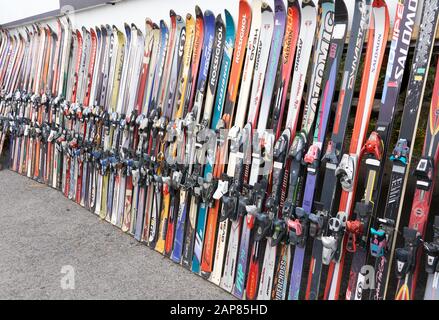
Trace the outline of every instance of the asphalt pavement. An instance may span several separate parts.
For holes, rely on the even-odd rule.
[[[80,206],[67,199],[58,191],[6,169],[0,172],[0,299],[203,299],[211,299],[215,300],[232,299],[231,295],[152,250]]]

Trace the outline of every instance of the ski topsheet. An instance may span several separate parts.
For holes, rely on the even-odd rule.
[[[329,220],[329,234],[322,239],[324,246],[328,251],[323,253],[331,256],[333,259],[330,264],[325,292],[325,299],[338,299],[339,292],[341,284],[347,237],[343,230],[347,220],[350,217],[355,194],[358,175],[358,164],[362,156],[362,149],[367,131],[369,120],[373,105],[376,88],[380,72],[385,50],[389,28],[389,20],[386,2],[379,0],[375,0],[372,5],[369,28],[368,44],[374,44],[368,46],[366,53],[365,67],[363,73],[362,84],[349,151],[349,154],[344,154],[335,172],[342,186],[342,191],[338,213]]]
[[[420,160],[417,171],[419,173],[417,178],[419,181],[418,185],[420,190],[414,195],[415,203],[412,208],[412,212],[417,212],[417,206],[421,207],[427,214],[430,209],[430,204],[424,208],[423,202],[419,200],[424,198],[431,202],[431,196],[434,185],[434,181],[429,177],[434,177],[437,173],[434,168],[437,168],[438,160],[439,156],[438,149],[439,130],[437,128],[439,111],[438,113],[439,75],[439,64],[436,68],[435,82],[433,90],[434,94],[431,101],[430,111],[428,121],[426,138],[424,144],[426,152],[432,159],[426,161],[432,161],[432,166],[428,166],[429,162],[425,167]],[[425,268],[428,275],[425,293],[424,300],[431,300],[439,298],[439,288],[438,284],[439,274],[438,266],[439,238],[439,217],[435,216],[433,224],[433,242],[424,243],[424,247],[426,255],[426,264]],[[417,264],[420,261],[418,256]],[[424,224],[424,233],[426,227]],[[419,270],[419,266],[415,267]]]
[[[189,13],[186,18],[186,35],[181,72],[180,79],[181,79],[178,87],[176,101],[175,103],[178,107],[173,118],[174,126],[178,126],[178,122],[183,120],[185,115],[184,113],[187,108],[188,96],[188,85],[190,74],[190,66],[194,43],[196,24],[195,20]],[[185,205],[180,203],[176,224],[174,242],[171,256],[172,260],[179,263],[181,259],[183,244],[185,216]],[[172,158],[178,156],[176,149],[179,145],[172,144],[169,149]],[[183,190],[180,190],[180,194],[187,191]],[[181,131],[177,134],[181,136]]]
[[[200,64],[200,73],[198,77],[198,82],[196,91],[195,102],[191,111],[186,118],[186,125],[188,129],[187,139],[189,140],[186,146],[186,156],[189,160],[189,164],[188,175],[193,174],[193,163],[195,162],[196,134],[197,134],[196,127],[200,122],[202,107],[204,101],[206,86],[208,80],[209,69],[215,34],[215,17],[212,12],[206,11],[204,18],[204,44]],[[193,201],[196,199],[191,189],[191,196],[190,198],[188,220],[186,231],[182,262],[183,265],[190,269],[192,261],[195,237],[196,217],[197,207]],[[187,179],[189,187],[192,183]],[[195,207],[191,208],[193,204]]]
[[[396,249],[395,253],[397,262],[397,273],[398,283],[396,293],[396,300],[404,300],[413,299],[420,267],[421,245],[420,239],[423,239],[425,235],[435,181],[436,171],[439,157],[439,105],[438,101],[439,89],[439,69],[437,65],[432,98],[427,123],[427,128],[422,156],[417,165],[415,170],[416,180],[416,187],[414,195],[410,218],[408,226],[403,229],[404,247]],[[427,299],[432,299],[433,282],[431,280],[427,282],[426,293]],[[427,260],[427,270],[430,278],[432,269],[429,265],[431,258]],[[426,248],[427,253],[431,252],[430,248],[427,244]]]
[[[336,197],[338,186],[335,174],[336,167],[340,160],[345,134],[348,122],[351,104],[355,88],[355,84],[361,59],[361,55],[369,21],[370,4],[370,0],[356,0],[355,5],[351,29],[350,40],[345,61],[343,75],[335,116],[332,133],[321,161],[325,163],[325,171],[320,200],[314,202],[315,214],[321,217],[317,222],[310,220],[310,228],[315,228],[317,237],[314,237],[311,262],[309,271],[310,287],[307,291],[307,296],[311,299],[317,299],[319,295],[319,288],[321,279],[323,264],[329,264],[323,258],[323,246],[321,237],[326,231],[327,227],[327,223],[334,206],[337,201]]]
[[[383,217],[378,219],[380,225],[378,230],[371,230],[372,238],[372,243],[380,242],[378,251],[372,253],[377,258],[376,265],[375,290],[372,290],[373,299],[382,299],[386,298],[387,289],[396,241],[395,233],[398,229],[404,196],[408,178],[408,171],[414,143],[427,77],[426,71],[429,67],[433,48],[432,43],[437,29],[439,9],[438,1],[425,1],[422,12],[422,19],[410,76],[398,140],[390,158],[393,163],[390,180],[390,186]],[[397,260],[396,269],[398,277],[404,272],[404,268],[407,264]],[[408,229],[403,234],[406,239],[412,237],[417,234]],[[400,292],[401,298],[409,292],[404,289]],[[397,252],[395,257],[400,258]]]
[[[225,27],[220,14],[216,18],[212,15],[210,22],[206,16],[206,25],[205,48],[202,53],[208,52],[209,58],[204,65],[200,78],[204,82],[202,91],[198,91],[199,95],[196,99],[194,107],[197,113],[196,120],[197,126],[194,130],[193,141],[191,147],[192,149],[189,154],[192,158],[194,162],[191,174],[186,178],[187,184],[192,185],[191,196],[191,201],[189,205],[189,221],[186,238],[185,247],[183,258],[183,264],[190,269],[194,262],[194,255],[195,249],[198,206],[200,201],[201,193],[199,188],[192,186],[197,183],[198,177],[202,176],[203,163],[201,154],[203,150],[200,143],[196,140],[196,135],[205,133],[210,124],[213,112],[213,105],[215,93],[217,87],[221,62],[224,49]],[[214,116],[216,123],[221,116],[216,114]],[[205,96],[204,110],[202,110],[202,101]],[[189,165],[192,166],[192,160]],[[203,112],[201,118],[201,110]],[[210,73],[209,68],[210,61]]]
[[[184,50],[186,36],[185,21],[181,18],[177,19],[176,33],[177,37],[173,55],[172,67],[169,82],[168,94],[166,101],[164,120],[168,127],[171,122],[174,113],[175,100],[177,96],[177,88],[180,78],[180,73]],[[164,252],[166,256],[170,256],[172,252],[174,239],[178,205],[178,197],[175,189],[176,185],[176,182],[173,175],[170,176],[171,182],[167,184],[170,195],[167,226]],[[169,140],[166,133],[162,140],[166,141],[162,153],[166,154],[166,151],[170,149]]]
[[[213,114],[210,127],[212,129],[216,129],[221,118],[223,109],[232,60],[235,38],[235,27],[233,19],[229,12],[225,9],[225,37],[223,50],[221,60],[217,62],[215,69],[217,73],[221,61],[221,68],[214,83],[210,82],[208,97],[212,96],[212,102],[209,98],[210,103],[213,103],[214,89],[217,85]],[[204,171],[203,182],[200,188],[200,202],[198,208],[197,226],[192,265],[192,271],[196,273],[200,272],[206,224],[207,212],[210,202],[212,201],[211,196],[214,191],[212,185],[212,172],[214,164],[214,154],[208,152]],[[202,121],[208,125],[207,117]],[[200,150],[202,155],[206,150]],[[216,78],[210,78],[213,80]]]
[[[351,240],[346,250],[354,253],[350,271],[346,299],[361,300],[364,286],[364,275],[360,273],[360,269],[366,262],[370,223],[374,218],[379,204],[381,185],[384,172],[385,155],[390,141],[389,137],[393,126],[393,116],[398,98],[410,43],[410,39],[413,29],[417,6],[417,1],[403,1],[398,3],[390,48],[389,59],[387,64],[386,75],[376,128],[367,140],[363,148],[363,155],[364,161],[360,162],[360,167],[363,162],[366,167],[366,178],[364,194],[361,202],[356,203],[354,209],[356,216],[355,220],[347,221],[346,229]]]
[[[306,243],[304,236],[299,230],[306,221],[306,217],[300,209],[290,212],[296,203],[300,203],[303,182],[302,161],[305,145],[310,138],[310,134],[315,118],[318,100],[322,84],[326,81],[323,77],[331,42],[334,25],[334,12],[335,8],[334,1],[322,1],[320,10],[317,34],[315,41],[315,51],[313,57],[310,82],[303,113],[303,117],[300,131],[296,133],[291,145],[289,152],[290,158],[287,164],[287,168],[289,177],[288,184],[288,195],[286,198],[284,206],[286,211],[281,213],[287,218],[288,232],[290,244],[295,246],[292,268],[293,277],[290,282],[289,289],[289,296],[297,298],[300,291],[300,281],[303,268],[304,255]],[[288,246],[284,243],[281,243],[281,249],[287,262],[289,258]],[[281,289],[284,293],[282,295],[286,294],[286,288]],[[289,268],[289,261],[287,265]]]
[[[256,63],[255,72],[252,80],[253,84],[247,118],[247,123],[244,128],[240,130],[236,130],[237,136],[231,131],[231,143],[229,161],[227,172],[228,177],[233,177],[229,190],[237,193],[241,191],[243,181],[248,180],[245,176],[245,166],[249,162],[251,146],[250,147],[252,131],[256,123],[259,114],[260,100],[262,89],[261,77],[265,77],[265,70],[270,48],[268,44],[262,51],[261,48],[262,43],[271,43],[273,32],[274,17],[271,8],[267,5],[263,4],[262,11],[262,20],[260,26],[261,31],[259,39],[252,42],[248,49],[250,56],[256,55]],[[244,281],[246,272],[247,262],[245,259],[243,266],[238,259],[238,266],[231,266],[237,270],[237,279],[241,281],[236,281],[232,293],[239,298],[242,298],[244,293]],[[238,213],[237,202],[236,194],[234,205],[228,208],[227,203],[227,198],[223,197],[223,201],[222,216],[224,216],[225,211],[230,210],[228,214],[234,216]],[[228,219],[220,224],[220,226],[227,229]],[[242,103],[248,103],[248,94],[243,102],[240,95],[239,100]],[[241,122],[236,124],[244,126],[243,119],[240,119]],[[230,232],[240,232],[234,228]],[[236,239],[238,235],[229,235]]]
[[[246,0],[240,0],[239,8],[239,19],[232,63],[226,98],[224,106],[223,113],[221,120],[221,129],[229,129],[232,125],[233,117],[242,69],[244,62],[245,55],[250,29],[251,20],[253,11]],[[203,276],[209,276],[213,269],[214,248],[215,244],[217,224],[220,202],[215,199],[213,207],[209,208],[206,224],[201,264],[201,271]],[[226,137],[219,137],[219,144],[213,157],[215,161],[213,165],[213,178],[219,178],[223,171],[224,163],[224,159],[226,148]],[[254,6],[260,11],[261,1],[255,1]],[[239,110],[238,114],[245,113],[245,110]]]
[[[286,155],[291,142],[291,137],[295,130],[295,124],[287,123],[285,131],[280,136],[280,131],[283,120],[287,94],[299,36],[299,29],[302,19],[302,9],[307,14],[307,8],[314,4],[310,2],[303,2],[301,9],[297,1],[290,1],[288,4],[287,22],[284,41],[280,79],[274,99],[275,103],[272,116],[272,127],[276,140],[273,150],[273,171],[268,190],[272,189],[271,195],[266,200],[267,213],[270,221],[276,224],[279,215],[282,209],[284,197],[280,194],[275,194],[283,190],[283,176],[288,174],[284,167]],[[252,255],[250,269],[252,273],[249,276],[249,280],[247,284],[249,288],[256,288],[258,285],[255,281],[259,281],[259,288],[257,298],[260,299],[269,299],[273,282],[277,245],[276,233],[272,235],[267,234],[268,238],[259,243],[262,247],[265,240],[265,252],[262,254]],[[262,259],[262,267],[259,279],[259,265]],[[259,216],[256,223],[259,223],[260,218],[264,216]],[[279,266],[284,264],[279,262]]]
[[[222,203],[220,211],[220,223],[218,229],[218,233],[228,232],[227,228],[228,221],[221,221],[221,218],[227,209],[227,198],[225,203],[224,198],[225,191],[228,191],[229,179],[235,174],[240,174],[239,164],[241,156],[238,152],[242,153],[243,158],[244,152],[248,146],[243,144],[247,143],[250,137],[250,131],[248,127],[243,128],[246,120],[246,114],[248,121],[249,117],[255,119],[255,115],[258,111],[253,103],[249,107],[250,87],[252,83],[254,68],[257,57],[257,52],[259,45],[259,41],[264,21],[273,20],[272,10],[260,1],[253,1],[252,6],[252,17],[244,65],[242,70],[241,85],[239,91],[239,98],[237,104],[237,110],[234,123],[229,132],[227,138],[230,142],[230,153],[227,148],[225,152],[229,154],[228,159],[226,175],[227,179],[219,179],[217,191],[213,194],[215,199],[219,199]],[[230,185],[232,189],[236,186]],[[215,258],[220,254],[217,252]],[[217,262],[222,264],[222,260]]]
[[[262,0],[240,0],[236,27],[227,9],[222,16],[195,6],[195,14],[182,18],[170,9],[170,23],[162,19],[156,24],[147,17],[142,28],[126,22],[120,28],[109,24],[73,29],[67,16],[13,30],[0,29],[0,157],[9,145],[9,166],[14,171],[60,190],[63,195],[150,247],[233,294],[237,299],[321,299],[321,283],[326,284],[323,299],[363,300],[365,289],[370,299],[413,300],[420,291],[421,258],[424,252],[427,277],[424,300],[439,300],[439,217],[430,217],[432,225],[428,225],[439,159],[439,62],[433,76],[429,70],[439,23],[439,0],[398,0],[391,34],[386,0],[273,0],[270,5]],[[422,105],[430,104],[421,158],[409,172]],[[408,225],[399,228],[410,171],[416,182]],[[396,146],[390,150],[399,99],[404,92],[405,100]],[[391,37],[381,100],[375,99],[388,37]],[[372,106],[379,106],[377,120],[367,140]],[[386,192],[386,154],[390,153],[390,185]],[[314,241],[309,266],[306,259],[308,236]],[[434,85],[431,101],[424,100],[429,81]],[[412,37],[418,33],[413,55]],[[384,192],[388,193],[385,203],[379,203]],[[349,117],[355,103],[355,120]],[[369,260],[373,261],[375,269],[370,273]],[[352,135],[344,136],[353,123]],[[432,227],[432,239],[425,231]],[[415,18],[419,14],[419,33]]]
[[[426,255],[426,262],[425,269],[428,275],[424,296],[424,300],[437,300],[439,296],[439,289],[438,282],[439,272],[437,268],[438,264],[439,240],[439,216],[435,216],[433,226],[433,237],[431,242],[424,242],[424,247]]]
[[[274,28],[273,26],[272,37],[268,61],[266,61],[266,71],[263,79],[263,72],[266,49],[261,41],[265,35],[261,35],[259,48],[255,69],[254,80],[258,79],[257,86],[253,85],[250,103],[250,109],[259,109],[259,112],[252,117],[249,113],[248,120],[256,121],[258,119],[258,128],[262,130],[265,128],[268,119],[268,115],[272,98],[284,34],[286,16],[285,7],[282,0],[276,0],[275,5]],[[232,220],[226,255],[224,265],[224,271],[221,279],[220,286],[227,291],[231,291],[234,284],[238,252],[243,252],[247,253],[249,244],[249,233],[246,237],[245,232],[251,232],[247,230],[246,217],[246,209],[241,207],[241,196],[238,192],[242,190],[243,182],[253,184],[247,173],[249,164],[245,163],[243,167],[238,167],[235,171],[233,184],[237,186],[236,190],[229,188],[229,195],[223,197],[223,206],[227,205],[230,209],[224,209],[224,215],[228,218]],[[257,123],[251,123],[249,130],[253,130]],[[243,265],[247,263],[247,259],[245,256],[244,261]],[[238,251],[238,245],[244,248]],[[262,97],[260,92],[263,84]],[[240,243],[241,232],[242,228],[242,239]],[[266,36],[270,35],[267,31]],[[226,204],[230,202],[231,206]]]
[[[231,141],[230,148],[229,163],[227,169],[227,189],[221,199],[222,205],[219,220],[218,235],[215,253],[214,268],[210,280],[219,286],[223,272],[224,267],[224,274],[234,275],[236,257],[240,231],[242,223],[241,217],[236,216],[237,214],[238,197],[242,189],[242,184],[245,179],[244,172],[250,143],[252,129],[258,118],[262,92],[270,49],[270,45],[262,45],[267,43],[271,43],[273,34],[274,20],[272,9],[263,2],[262,7],[260,34],[258,42],[253,41],[249,46],[250,54],[255,55],[254,68],[254,72],[252,82],[253,83],[250,96],[247,119],[247,123],[244,128],[234,126],[229,137]],[[226,251],[226,243],[227,245],[227,254],[225,264],[223,262]],[[231,289],[231,285],[229,281],[227,286]],[[232,277],[229,277],[230,281],[234,281]],[[232,223],[229,229],[230,219]],[[249,98],[243,96],[242,99]],[[231,256],[235,258],[231,261]]]
[[[335,22],[331,41],[329,49],[329,54],[323,78],[324,82],[323,84],[320,103],[318,113],[318,119],[313,136],[313,142],[304,157],[307,167],[305,187],[302,204],[302,208],[309,216],[310,222],[319,222],[319,217],[312,212],[314,194],[319,177],[321,156],[330,116],[330,111],[336,86],[336,77],[342,57],[348,25],[348,14],[345,3],[341,1],[336,1],[335,6]],[[315,299],[314,293],[316,288],[311,289],[311,283],[308,281],[305,298],[308,299]],[[297,298],[291,290],[289,298]],[[315,272],[314,266],[310,265],[310,272]],[[316,235],[310,230],[310,236]],[[312,259],[311,263],[315,263]],[[311,277],[307,280],[310,281]]]

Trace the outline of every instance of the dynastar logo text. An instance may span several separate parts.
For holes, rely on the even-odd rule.
[[[369,7],[365,6],[361,1],[359,4],[359,9],[361,13],[361,19],[360,26],[358,31],[358,35],[354,52],[354,58],[352,62],[351,72],[350,70],[348,85],[349,89],[353,89],[355,82],[355,77],[361,55],[361,50],[364,38],[365,32],[365,28],[367,27],[367,23],[369,19]]]

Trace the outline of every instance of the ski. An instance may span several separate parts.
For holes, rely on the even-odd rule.
[[[361,300],[364,286],[364,276],[360,272],[361,268],[366,262],[370,223],[375,217],[379,203],[385,160],[383,156],[388,152],[389,138],[393,125],[393,116],[403,78],[404,70],[410,43],[410,38],[413,31],[414,18],[416,15],[417,1],[400,1],[396,11],[394,27],[392,34],[392,42],[390,46],[389,60],[387,64],[385,83],[376,128],[371,134],[363,147],[363,161],[359,163],[366,166],[366,181],[362,201],[355,203],[354,212],[356,218],[347,222],[346,227],[350,239],[346,250],[354,254],[349,275],[348,287],[346,293],[346,299]]]
[[[188,97],[187,86],[189,79],[190,65],[194,43],[195,31],[195,20],[191,15],[187,15],[186,20],[186,37],[183,58],[183,65],[181,71],[181,78],[177,93],[176,102],[178,108],[175,114],[173,127],[175,125],[173,136],[177,139],[181,139],[183,134],[181,126],[185,116],[184,112],[188,109],[186,105],[190,97]],[[171,258],[175,262],[180,263],[182,254],[185,222],[186,218],[185,203],[178,202],[178,212],[175,229],[175,233]],[[181,159],[177,159],[177,156],[181,156],[181,148],[179,152],[180,155],[177,154],[177,147],[182,148],[183,141],[175,141],[168,149],[175,162],[181,161]],[[181,198],[181,194],[185,190],[179,190]]]
[[[395,233],[399,228],[399,223],[408,176],[408,170],[411,158],[415,136],[427,77],[425,72],[429,67],[433,48],[432,43],[437,29],[439,9],[438,1],[426,1],[423,6],[420,30],[415,50],[404,108],[398,140],[390,158],[392,162],[392,168],[390,180],[390,186],[383,215],[378,220],[378,229],[371,229],[371,255],[376,257],[375,270],[375,289],[371,290],[371,298],[376,300],[385,299],[387,295],[387,287],[389,279],[389,273],[391,269],[396,241]],[[397,272],[404,265],[397,262]]]
[[[189,166],[185,181],[186,186],[190,192],[190,199],[188,209],[188,219],[186,227],[185,238],[182,259],[182,265],[191,270],[194,249],[197,207],[196,202],[196,195],[194,191],[196,181],[192,179],[195,167],[197,165],[196,158],[196,139],[200,125],[201,118],[204,100],[210,67],[215,34],[215,16],[211,11],[207,10],[204,16],[204,26],[205,30],[203,43],[204,45],[200,62],[200,68],[193,107],[186,117],[185,122],[187,133],[187,138],[188,142],[186,146],[185,155]],[[212,113],[208,111],[205,116],[203,115],[204,119]]]
[[[267,125],[270,108],[276,83],[277,73],[285,33],[286,11],[282,0],[275,2],[275,23],[268,62],[259,110],[257,124],[251,122],[252,130],[256,129],[251,140],[252,144],[248,151],[251,152],[251,163],[246,163],[243,169],[245,183],[237,200],[238,204],[235,209],[238,219],[232,222],[230,237],[225,260],[224,273],[220,283],[221,287],[229,291],[233,289],[238,297],[245,293],[242,287],[246,284],[245,280],[246,274],[243,269],[247,267],[247,262],[249,254],[250,238],[254,223],[254,216],[247,213],[247,206],[251,197],[253,204],[256,208],[260,209],[263,202],[266,185],[266,177],[263,178],[261,183],[258,182],[260,171],[260,165],[265,164],[264,160],[269,161],[272,140],[272,136],[265,132]],[[241,270],[237,271],[238,260],[241,261]],[[242,228],[241,236],[238,228]],[[252,99],[250,103],[255,103]],[[245,160],[248,155],[244,155]]]
[[[223,267],[224,250],[229,231],[228,220],[224,218],[231,214],[236,215],[238,197],[242,187],[243,180],[248,180],[248,177],[244,177],[245,165],[248,165],[251,158],[251,135],[259,114],[259,105],[263,82],[259,79],[264,75],[270,48],[268,45],[261,53],[261,40],[265,43],[271,43],[274,22],[272,9],[266,4],[262,2],[261,13],[252,11],[252,23],[247,50],[247,54],[243,72],[237,112],[242,109],[248,109],[246,119],[245,112],[236,116],[235,122],[227,137],[230,141],[230,150],[228,160],[227,172],[223,174],[217,188],[222,190],[221,200],[222,206],[220,211],[217,244],[216,249],[220,250],[219,252],[215,251],[215,255],[214,268],[211,277],[215,276],[219,283],[221,275],[217,271]],[[235,194],[231,204],[227,197],[229,191]],[[233,292],[238,298],[242,298],[243,290]],[[219,247],[220,241],[225,244]],[[260,59],[263,52],[263,60]],[[255,84],[251,89],[251,83]]]
[[[295,130],[296,122],[294,121],[286,124],[285,130],[281,135],[281,129],[289,84],[300,30],[302,9],[306,10],[311,7],[310,2],[303,2],[301,9],[299,2],[295,1],[288,1],[287,20],[282,55],[282,61],[280,77],[274,97],[275,104],[273,110],[271,128],[275,136],[276,141],[273,147],[273,171],[271,174],[268,190],[271,190],[271,195],[266,199],[265,203],[266,213],[256,215],[256,220],[257,228],[255,238],[257,237],[260,244],[263,237],[260,232],[260,227],[264,228],[264,220],[268,214],[268,222],[272,224],[269,230],[266,231],[267,238],[265,251],[258,259],[258,254],[251,261],[251,267],[253,271],[259,269],[254,267],[262,261],[262,266],[259,286],[258,299],[270,299],[277,252],[276,243],[273,225],[273,220],[277,219],[283,204],[283,189],[284,175],[289,173],[285,169],[285,163],[288,150],[283,150],[283,148],[289,149],[291,142],[291,136]],[[253,274],[252,279],[258,279],[257,272]],[[256,285],[249,283],[253,287]],[[263,221],[259,221],[261,217]]]
[[[169,102],[169,92],[175,92],[175,87],[171,89],[168,83],[171,77],[171,74],[176,74],[178,67],[174,62],[176,58],[177,47],[183,22],[181,17],[171,10],[170,12],[171,26],[166,59],[164,67],[163,83],[159,100],[159,107],[162,111],[162,123],[161,128],[166,128],[173,111],[173,104]],[[158,238],[155,248],[156,251],[163,253],[165,249],[165,242],[167,222],[169,213],[170,196],[166,189],[169,188],[166,178],[161,178],[163,185],[163,200],[162,211],[160,217],[159,231]],[[158,157],[161,175],[165,177],[166,165],[164,162],[164,150],[166,143],[166,136],[161,138],[161,144]],[[166,135],[163,131],[161,134]]]
[[[216,77],[210,77],[211,80],[208,89],[203,117],[203,124],[199,130],[200,140],[208,149],[211,141],[217,136],[212,131],[208,131],[208,124],[210,120],[210,129],[215,131],[221,118],[223,109],[232,60],[235,38],[235,27],[233,19],[229,12],[225,9],[225,36],[222,52],[214,51],[218,57],[218,61],[214,57],[214,63],[217,61],[216,66],[212,64],[211,71],[216,70],[217,74]],[[214,155],[200,146],[197,151],[197,157],[200,164],[205,163],[204,168],[199,168],[201,175],[197,177],[198,183],[198,188],[194,189],[199,199],[198,207],[196,231],[191,270],[198,274],[200,270],[205,228],[208,207],[211,205],[213,191],[212,173],[214,162]],[[208,116],[211,112],[212,104],[214,109],[212,119],[208,120]],[[218,73],[219,66],[221,67]]]
[[[431,242],[424,242],[424,248],[426,256],[426,262],[425,269],[428,275],[424,296],[424,300],[439,300],[438,280],[439,274],[438,266],[439,240],[439,216],[434,216],[433,233],[433,238]]]
[[[299,207],[292,213],[293,205],[300,203],[303,181],[304,183],[302,160],[305,145],[309,140],[317,109],[317,104],[322,84],[327,80],[323,78],[331,42],[334,25],[334,12],[335,8],[334,1],[320,1],[319,6],[318,24],[314,46],[315,50],[312,63],[310,84],[305,101],[301,129],[295,135],[288,149],[289,156],[286,160],[281,199],[281,210],[274,220],[271,252],[271,262],[266,261],[270,266],[269,276],[274,277],[265,287],[266,289],[264,299],[279,298],[286,299],[288,278],[281,275],[288,275],[291,258],[290,248],[284,239],[288,232],[291,244],[295,245],[295,249],[292,268],[294,275],[290,282],[290,289],[297,295],[301,285],[296,281],[297,277],[301,277],[304,253],[306,241],[298,231],[304,223],[304,216]],[[295,133],[298,120],[298,111],[294,108],[301,106],[293,103],[289,105],[294,109],[291,114],[296,115],[291,119],[294,123],[286,123]],[[276,266],[274,259],[277,253],[279,249],[279,258]]]
[[[238,34],[235,40],[235,46],[226,97],[225,96],[224,107],[221,119],[216,128],[221,132],[217,142],[216,150],[212,158],[214,158],[212,179],[219,179],[224,170],[225,160],[227,145],[226,141],[227,137],[225,136],[227,129],[231,128],[239,85],[240,80],[249,37],[251,20],[254,13],[258,12],[259,17],[260,15],[261,0],[255,0],[250,8],[246,0],[240,0],[239,9],[239,13]],[[212,195],[214,199],[212,207],[209,207],[207,215],[204,239],[201,261],[201,275],[207,278],[213,270],[214,254],[217,226],[220,203],[219,199]],[[240,117],[245,116],[246,110],[246,105],[243,105],[244,110],[239,109],[236,113]]]
[[[396,293],[396,300],[405,300],[414,299],[414,294],[416,287],[420,266],[419,262],[421,254],[421,241],[425,236],[428,218],[435,182],[434,178],[436,173],[435,168],[437,167],[439,156],[439,106],[438,102],[439,84],[439,68],[436,67],[435,85],[433,89],[433,95],[430,107],[429,115],[427,121],[427,128],[422,156],[418,163],[414,172],[416,179],[416,187],[408,226],[403,229],[404,247],[396,249],[395,253],[397,264],[397,274],[398,283]]]
[[[332,259],[329,268],[325,291],[325,299],[338,299],[340,289],[347,243],[348,239],[344,229],[347,221],[350,217],[356,190],[358,177],[358,165],[362,158],[363,154],[362,150],[367,132],[369,120],[373,105],[376,88],[380,72],[389,30],[389,20],[386,2],[379,0],[374,0],[372,4],[369,27],[368,43],[359,100],[357,108],[351,142],[350,143],[349,154],[344,154],[335,172],[336,176],[340,181],[342,189],[339,208],[337,213],[328,221],[329,229],[329,233],[322,239],[323,245],[327,251],[323,253]]]
[[[257,48],[249,110],[247,118],[247,123],[241,132],[236,132],[231,142],[231,153],[229,158],[234,157],[238,160],[230,164],[236,163],[234,167],[229,164],[227,174],[230,178],[227,193],[222,196],[222,206],[219,219],[218,237],[216,245],[214,267],[210,279],[214,284],[226,286],[230,292],[233,283],[238,251],[238,245],[242,224],[244,210],[238,204],[243,184],[248,182],[248,172],[247,167],[252,156],[247,154],[251,151],[251,135],[256,125],[263,94],[264,82],[268,83],[265,90],[272,92],[282,40],[285,27],[285,7],[281,1],[275,1],[275,11],[274,18],[271,8],[263,4],[261,31]],[[264,45],[271,42],[270,46]],[[271,49],[274,45],[276,48]]]
[[[370,0],[357,0],[355,3],[351,29],[350,40],[346,55],[338,102],[335,113],[335,117],[331,136],[321,160],[325,167],[325,172],[321,192],[320,200],[314,202],[314,210],[313,214],[320,218],[316,223],[313,219],[309,221],[310,225],[311,235],[315,234],[313,243],[311,260],[308,278],[308,286],[306,296],[309,299],[318,299],[319,295],[322,271],[323,267],[323,251],[322,236],[326,231],[329,214],[334,210],[333,208],[337,200],[338,189],[339,185],[336,182],[335,170],[343,150],[343,143],[346,130],[359,67],[361,59],[362,50],[368,25],[369,18],[370,4]],[[290,284],[289,299],[295,298]],[[291,277],[296,274],[292,270]],[[300,279],[294,282],[299,283]]]
[[[320,159],[329,121],[331,108],[333,101],[334,93],[336,86],[336,79],[344,48],[348,24],[348,13],[344,1],[335,1],[335,7],[334,24],[332,36],[329,46],[329,51],[324,74],[319,108],[317,113],[318,119],[314,130],[312,143],[309,147],[307,152],[304,156],[304,161],[306,165],[306,178],[304,178],[305,186],[301,209],[304,213],[308,215],[308,219],[312,221],[317,218],[312,213],[312,206],[316,185],[318,182],[320,170]],[[296,287],[292,286],[289,292],[289,299],[298,299],[300,292]],[[299,285],[296,274],[292,271],[290,283]],[[309,299],[308,290],[304,298]],[[312,229],[308,229],[311,236],[312,236]],[[295,239],[292,239],[294,245]],[[296,244],[296,251],[298,249]]]
[[[173,112],[174,101],[176,97],[176,92],[180,71],[181,62],[183,58],[185,38],[186,40],[185,31],[185,24],[183,19],[177,19],[177,27],[178,41],[175,48],[172,69],[171,75],[170,76],[169,91],[166,104],[167,104],[165,116],[166,116],[166,123],[170,123],[174,110]],[[166,232],[165,247],[164,251],[165,255],[169,257],[172,252],[175,232],[175,226],[176,212],[178,209],[178,203],[179,201],[176,190],[180,181],[176,180],[172,172],[171,183],[168,183],[169,192],[170,194],[168,220]],[[169,146],[169,140],[166,136],[164,139],[166,141],[165,150],[168,150]]]

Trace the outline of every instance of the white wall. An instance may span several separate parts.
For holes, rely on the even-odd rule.
[[[218,1],[196,0],[124,0],[113,5],[107,5],[88,10],[83,11],[75,14],[74,19],[77,25],[83,25],[87,27],[104,24],[114,24],[122,29],[124,22],[135,23],[138,27],[143,26],[146,17],[151,18],[154,22],[159,23],[160,19],[164,19],[168,24],[169,18],[169,11],[172,9],[184,18],[187,13],[195,14],[194,9],[197,4],[203,11],[207,9],[212,10],[215,14],[223,13],[226,7],[234,17],[238,17],[238,0],[222,0]]]
[[[162,19],[169,23],[169,10],[172,9],[177,13],[184,17],[188,13],[194,14],[194,9],[195,5],[199,5],[203,11],[209,9],[216,14],[223,13],[226,7],[235,19],[235,24],[238,14],[238,9],[239,0],[219,0],[215,1],[209,0],[124,0],[113,5],[110,4],[77,12],[70,16],[73,23],[77,29],[84,25],[88,28],[103,24],[115,25],[122,29],[124,22],[134,23],[139,27],[143,27],[146,16],[150,18],[157,23]],[[32,3],[38,4],[44,8],[44,12],[51,10],[50,5],[59,0],[0,0],[0,23],[13,20],[12,16],[17,16],[17,12]],[[392,27],[398,0],[387,0],[388,9]],[[352,17],[354,4],[354,0],[344,0]],[[9,10],[2,10],[7,2],[9,7],[15,7],[15,9]],[[266,0],[271,6],[273,9],[273,0]],[[418,21],[420,16],[418,13]]]
[[[194,9],[195,5],[199,5],[203,11],[207,9],[211,10],[216,14],[223,13],[225,8],[230,11],[236,22],[238,16],[239,4],[239,0],[218,0],[214,1],[210,0],[124,0],[114,5],[108,5],[77,13],[75,14],[75,24],[91,27],[97,24],[103,24],[107,23],[114,24],[119,27],[123,27],[123,22],[133,22],[138,26],[143,25],[145,17],[149,17],[158,24],[160,19],[169,19],[169,10],[172,9],[178,14],[184,16],[188,13],[194,14]],[[393,26],[393,18],[395,15],[396,7],[398,0],[387,0],[390,15]],[[345,0],[351,17],[354,7],[354,0]],[[274,8],[274,0],[265,0],[273,8]],[[285,0],[285,6],[288,2]]]
[[[29,17],[59,9],[59,0],[0,0],[0,24],[5,24],[14,21],[23,19]]]

